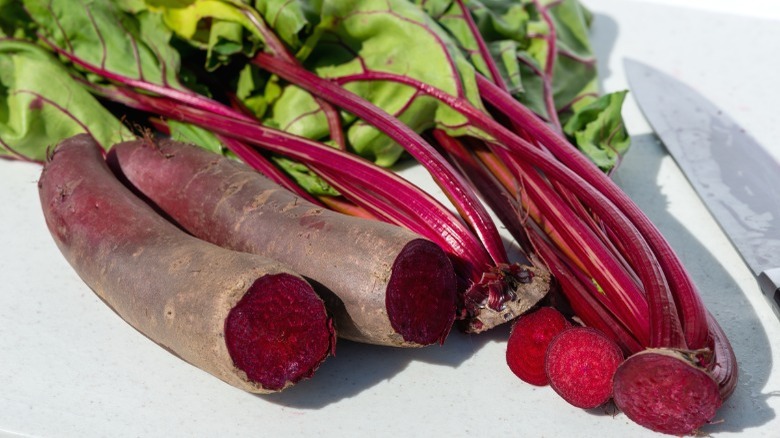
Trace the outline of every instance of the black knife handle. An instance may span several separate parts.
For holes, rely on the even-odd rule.
[[[764,294],[767,296],[771,303],[776,316],[780,317],[780,268],[774,268],[763,271],[759,274],[758,279],[759,284]]]

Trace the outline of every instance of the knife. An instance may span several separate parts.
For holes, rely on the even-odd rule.
[[[761,289],[770,302],[776,315],[780,318],[780,164],[742,128],[723,112],[691,87],[668,75],[637,61],[626,60],[624,64],[632,93],[644,115],[657,135],[756,277]]]

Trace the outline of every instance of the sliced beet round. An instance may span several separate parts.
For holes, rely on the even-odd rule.
[[[607,402],[612,397],[613,378],[615,371],[623,361],[623,353],[616,343],[604,335],[601,331],[588,327],[575,327],[562,332],[551,341],[546,354],[546,372],[552,388],[565,400],[576,407],[585,408],[595,408]]]
[[[507,344],[506,357],[507,364],[512,372],[525,382],[538,386],[544,386],[549,383],[545,369],[545,358],[548,345],[552,339],[567,327],[568,323],[564,316],[559,311],[552,307],[542,307],[537,310],[519,317],[514,324]]]
[[[330,353],[333,345],[331,321],[323,311],[323,305],[303,279],[287,274],[282,273],[263,277],[255,281],[246,293],[230,311],[225,321],[225,340],[228,351],[236,367],[245,372],[249,380],[260,384],[267,390],[277,391],[312,376],[322,359]]]
[[[394,261],[386,293],[386,305],[388,318],[393,329],[403,337],[404,341],[421,345],[427,345],[437,342],[443,342],[449,332],[455,318],[456,290],[456,280],[451,262],[443,251],[433,242],[422,239],[415,239],[406,244]]]
[[[654,349],[644,351],[631,356],[617,370],[614,379],[614,400],[618,408],[636,423],[658,432],[677,435],[691,434],[713,419],[722,402],[716,381],[705,371],[691,363],[682,354],[670,350]]]

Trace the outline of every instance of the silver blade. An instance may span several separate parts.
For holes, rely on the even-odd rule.
[[[759,278],[763,290],[778,306],[780,281],[780,163],[722,111],[690,87],[671,77],[639,62],[627,60],[625,66],[632,92],[642,111],[656,133],[748,265]]]

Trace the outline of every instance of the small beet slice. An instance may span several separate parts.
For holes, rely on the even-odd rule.
[[[563,315],[553,307],[542,307],[537,310],[520,317],[513,326],[507,345],[506,357],[507,363],[512,372],[522,380],[530,384],[538,386],[546,386],[549,382],[545,369],[545,362],[546,352],[550,341],[567,327],[568,323]]]
[[[577,327],[563,331],[550,342],[546,357],[546,371],[552,388],[565,400],[576,407],[585,408],[595,408],[607,402],[612,395],[614,373],[623,360],[623,354],[617,344],[596,329],[588,327]]]
[[[626,360],[618,369],[614,378],[614,400],[618,408],[636,423],[655,431],[669,434],[682,435],[692,434],[699,428],[713,419],[722,402],[717,383],[710,375],[687,360],[682,354],[670,350],[652,349],[635,354]]]

